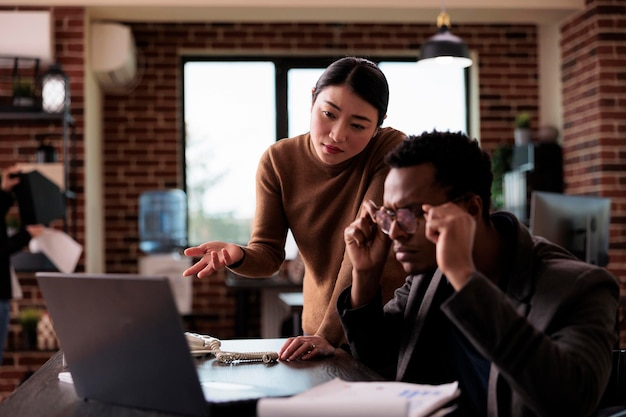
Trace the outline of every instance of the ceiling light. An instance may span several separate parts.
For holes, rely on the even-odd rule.
[[[418,64],[423,65],[427,64],[450,65],[462,68],[469,67],[472,63],[469,54],[469,49],[462,39],[450,32],[450,19],[448,14],[444,11],[442,6],[442,10],[437,19],[438,32],[433,36],[423,43],[420,49],[420,56],[418,60]]]

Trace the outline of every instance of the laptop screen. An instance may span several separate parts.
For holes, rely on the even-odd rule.
[[[74,383],[78,397],[115,404],[195,416],[208,415],[208,406],[203,393],[194,361],[185,338],[182,324],[167,277],[114,274],[70,274],[37,272],[36,276]]]

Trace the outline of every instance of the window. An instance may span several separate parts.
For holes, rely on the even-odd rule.
[[[189,242],[194,245],[208,240],[220,240],[246,243],[250,234],[250,221],[254,214],[254,181],[257,163],[262,152],[276,140],[275,117],[274,65],[270,62],[188,62],[184,68],[185,86],[184,90],[185,150],[186,188],[188,202]]]
[[[183,90],[185,179],[188,202],[189,244],[196,245],[206,241],[217,240],[246,244],[250,236],[255,207],[255,177],[258,160],[267,147],[280,138],[295,136],[308,131],[312,88],[322,72],[336,58],[247,58],[243,60],[219,57],[204,58],[188,57],[183,60]],[[427,72],[411,58],[387,59],[378,61],[390,84],[390,101],[387,118],[382,126],[392,126],[409,134],[435,129],[468,132],[467,90],[466,86],[467,70],[440,70]]]
[[[409,134],[417,134],[434,129],[444,131],[446,130],[468,132],[467,95],[465,70],[446,66],[419,66],[414,62],[382,62],[378,65],[387,77],[390,89],[390,98],[387,118],[383,125],[391,126]]]

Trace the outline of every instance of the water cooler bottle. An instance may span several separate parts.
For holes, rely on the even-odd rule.
[[[187,200],[184,191],[177,189],[144,192],[139,196],[139,246],[144,255],[139,260],[139,273],[144,275],[159,276],[168,276],[178,309],[181,315],[191,314],[192,310],[192,278],[182,276],[183,271],[191,266],[191,259],[181,254],[182,250],[187,246]]]

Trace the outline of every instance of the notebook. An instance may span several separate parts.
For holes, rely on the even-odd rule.
[[[78,397],[101,402],[191,416],[216,416],[232,412],[236,408],[254,412],[257,400],[263,397],[289,395],[273,388],[246,384],[239,387],[231,383],[201,382],[201,376],[208,371],[199,372],[197,363],[190,353],[182,324],[167,277],[124,274],[94,274],[37,272],[36,276],[50,315]]]

